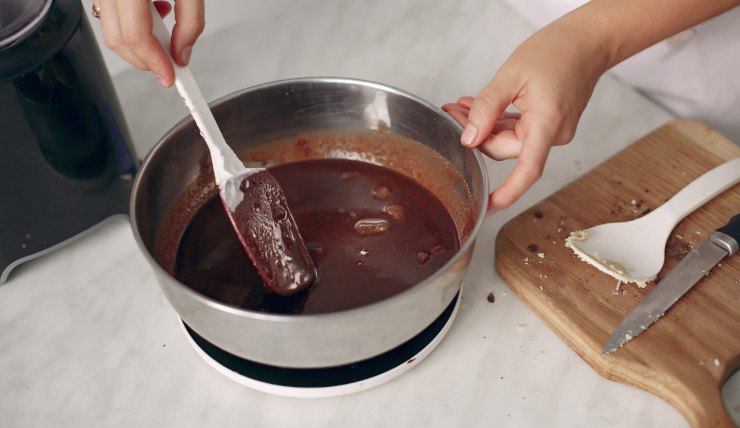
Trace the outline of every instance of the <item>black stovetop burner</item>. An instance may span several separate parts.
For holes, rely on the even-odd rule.
[[[378,356],[362,361],[346,365],[327,368],[287,368],[268,365],[241,358],[223,350],[204,339],[183,322],[184,328],[196,350],[212,365],[227,376],[255,389],[286,396],[321,397],[341,395],[365,389],[384,382],[404,372],[419,361],[433,349],[448,330],[456,314],[461,298],[459,292],[446,309],[427,328],[411,339],[399,346]],[[394,371],[398,372],[391,376]]]

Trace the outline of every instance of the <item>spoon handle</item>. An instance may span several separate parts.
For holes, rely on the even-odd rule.
[[[216,184],[225,183],[229,178],[245,171],[244,164],[236,155],[226,142],[213,115],[188,67],[179,66],[172,60],[175,72],[175,85],[179,93],[193,117],[210,151]],[[152,12],[153,33],[171,60],[170,40],[171,36],[158,12],[152,3],[149,4]]]
[[[740,156],[722,164],[714,168],[696,179],[681,190],[665,203],[655,210],[662,213],[659,217],[672,221],[674,226],[687,215],[711,199],[734,185],[740,181]]]

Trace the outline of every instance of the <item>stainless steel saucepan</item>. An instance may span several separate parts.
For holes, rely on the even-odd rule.
[[[192,119],[188,118],[179,123],[158,142],[145,159],[135,180],[130,206],[131,222],[136,241],[155,272],[162,290],[181,319],[197,333],[215,345],[237,356],[269,365],[296,368],[329,367],[357,362],[386,352],[402,344],[423,330],[442,313],[458,292],[468,266],[476,236],[484,218],[489,186],[480,154],[459,145],[461,128],[439,108],[409,93],[373,82],[336,78],[302,78],[275,82],[247,89],[214,102],[211,107],[227,141],[238,154],[269,147],[272,142],[308,132],[326,131],[389,136],[363,144],[361,139],[334,147],[325,146],[318,156],[362,159],[389,167],[412,177],[436,194],[451,214],[462,240],[461,248],[447,264],[430,277],[401,293],[376,303],[354,309],[325,314],[287,315],[251,311],[230,306],[198,293],[173,277],[161,250],[178,239],[186,221],[205,196],[214,193],[207,150]],[[275,163],[290,161],[283,154],[276,156]],[[406,145],[408,139],[418,142]]]

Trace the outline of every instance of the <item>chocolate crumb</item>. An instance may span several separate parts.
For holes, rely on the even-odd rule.
[[[489,292],[489,294],[487,296],[487,301],[490,303],[494,303],[495,301],[495,297],[493,293],[494,292]]]
[[[394,203],[388,205],[383,208],[383,212],[385,213],[395,221],[398,222],[402,222],[405,218],[405,207],[398,203]]]
[[[527,246],[527,250],[530,252],[539,252],[539,247],[535,244],[531,244]]]
[[[671,258],[678,262],[681,260],[690,252],[691,248],[687,243],[682,242],[677,239],[670,239],[666,246],[666,255]]]
[[[372,196],[377,200],[382,200],[380,201],[386,200],[389,196],[391,192],[391,190],[386,186],[377,186],[379,187],[375,187],[372,191]]]
[[[535,211],[534,216],[539,219],[542,219],[544,216],[544,214],[540,211]]]
[[[427,262],[431,257],[430,253],[426,251],[423,250],[416,253],[416,259],[419,264],[423,264]]]

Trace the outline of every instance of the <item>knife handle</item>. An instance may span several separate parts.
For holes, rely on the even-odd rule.
[[[710,240],[728,250],[729,254],[730,255],[738,251],[738,247],[740,246],[740,214],[733,216],[727,224],[718,229],[710,236]]]

